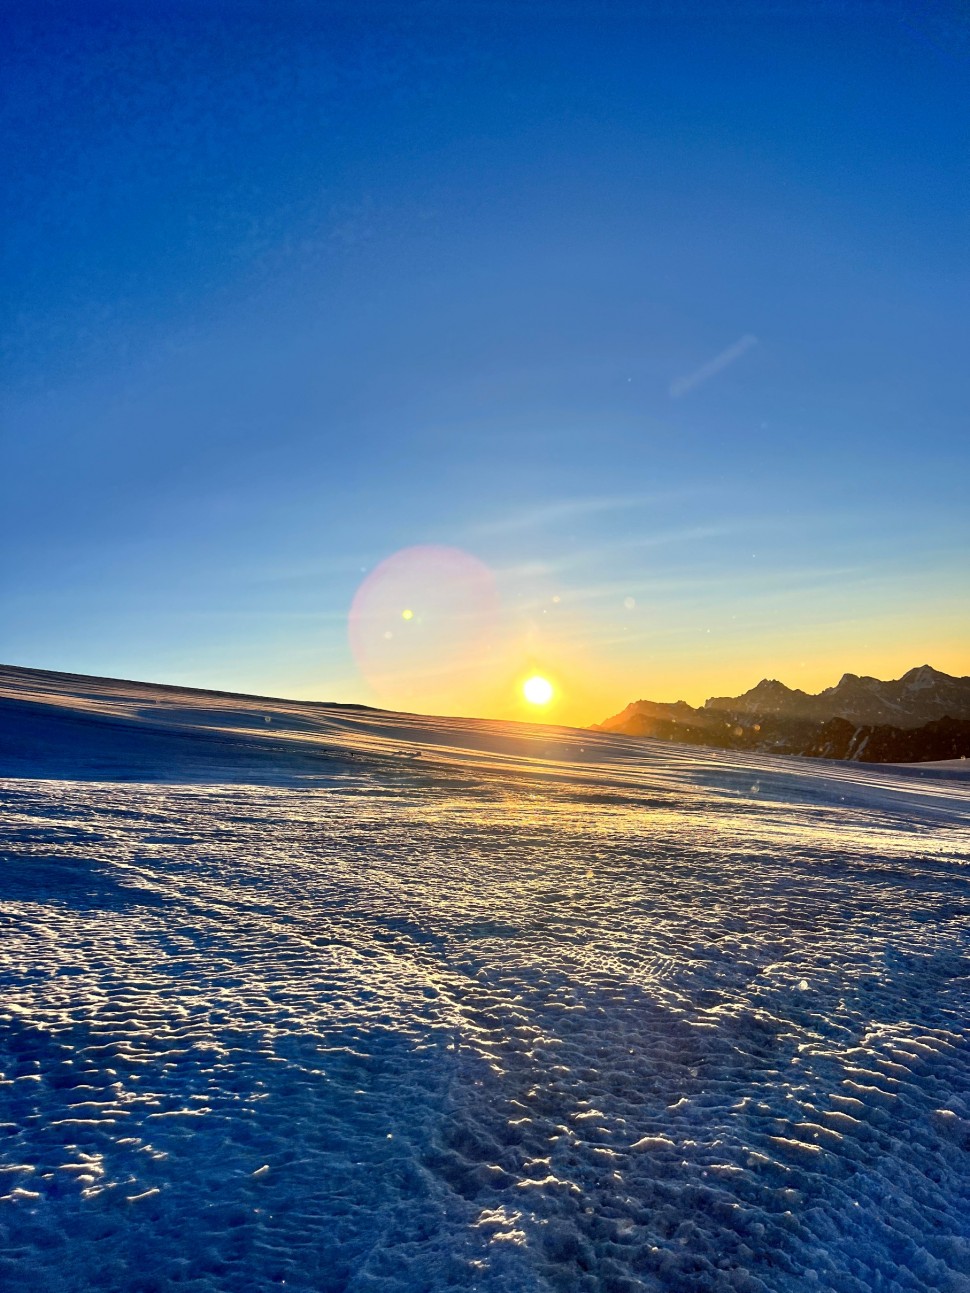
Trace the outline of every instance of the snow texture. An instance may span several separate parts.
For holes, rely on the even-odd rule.
[[[659,745],[593,733],[220,696],[2,671],[0,938],[0,1287],[13,1293],[301,1290],[307,1293],[740,1291],[970,1291],[970,1079],[967,1067],[970,782],[954,768],[928,775]]]

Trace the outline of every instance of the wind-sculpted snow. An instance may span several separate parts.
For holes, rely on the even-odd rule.
[[[287,1290],[352,1293],[715,1290],[856,1293],[970,1289],[970,1079],[967,1062],[970,800],[967,780],[719,754],[579,733],[159,692],[157,703],[120,684],[25,697],[25,672],[9,680],[0,849],[0,1121],[0,1286],[13,1292]]]

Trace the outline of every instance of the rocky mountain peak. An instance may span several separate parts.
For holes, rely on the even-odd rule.
[[[941,681],[952,681],[949,676],[935,669],[927,663],[907,671],[900,680],[910,690],[919,690],[931,687]]]
[[[603,730],[624,731],[632,735],[649,735],[659,722],[680,730],[709,731],[720,730],[725,725],[762,731],[763,721],[779,724],[823,724],[838,720],[852,725],[853,729],[868,725],[883,725],[906,731],[944,720],[970,722],[970,677],[955,678],[925,664],[911,669],[897,680],[883,681],[872,676],[844,673],[838,683],[813,695],[790,687],[775,678],[764,678],[740,696],[710,697],[699,710],[679,702],[662,704],[642,700],[600,726]]]

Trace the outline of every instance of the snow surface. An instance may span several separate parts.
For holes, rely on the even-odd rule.
[[[433,1291],[831,1290],[835,1293],[970,1289],[970,1077],[967,1065],[970,781],[955,768],[916,773],[670,746],[594,733],[212,695],[7,669],[0,672],[0,1124],[0,1288],[13,1291],[289,1289],[357,1293]]]

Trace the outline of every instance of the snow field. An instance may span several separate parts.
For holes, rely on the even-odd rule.
[[[970,1289],[970,1079],[967,1066],[968,845],[966,796],[957,782],[914,786],[886,775],[672,751],[627,753],[524,767],[506,750],[462,753],[457,728],[437,762],[430,739],[417,763],[394,758],[376,731],[328,771],[326,784],[178,783],[13,778],[0,783],[0,1131],[0,1285],[13,1293],[265,1289],[397,1293],[443,1289],[623,1293],[639,1290],[856,1293]]]

